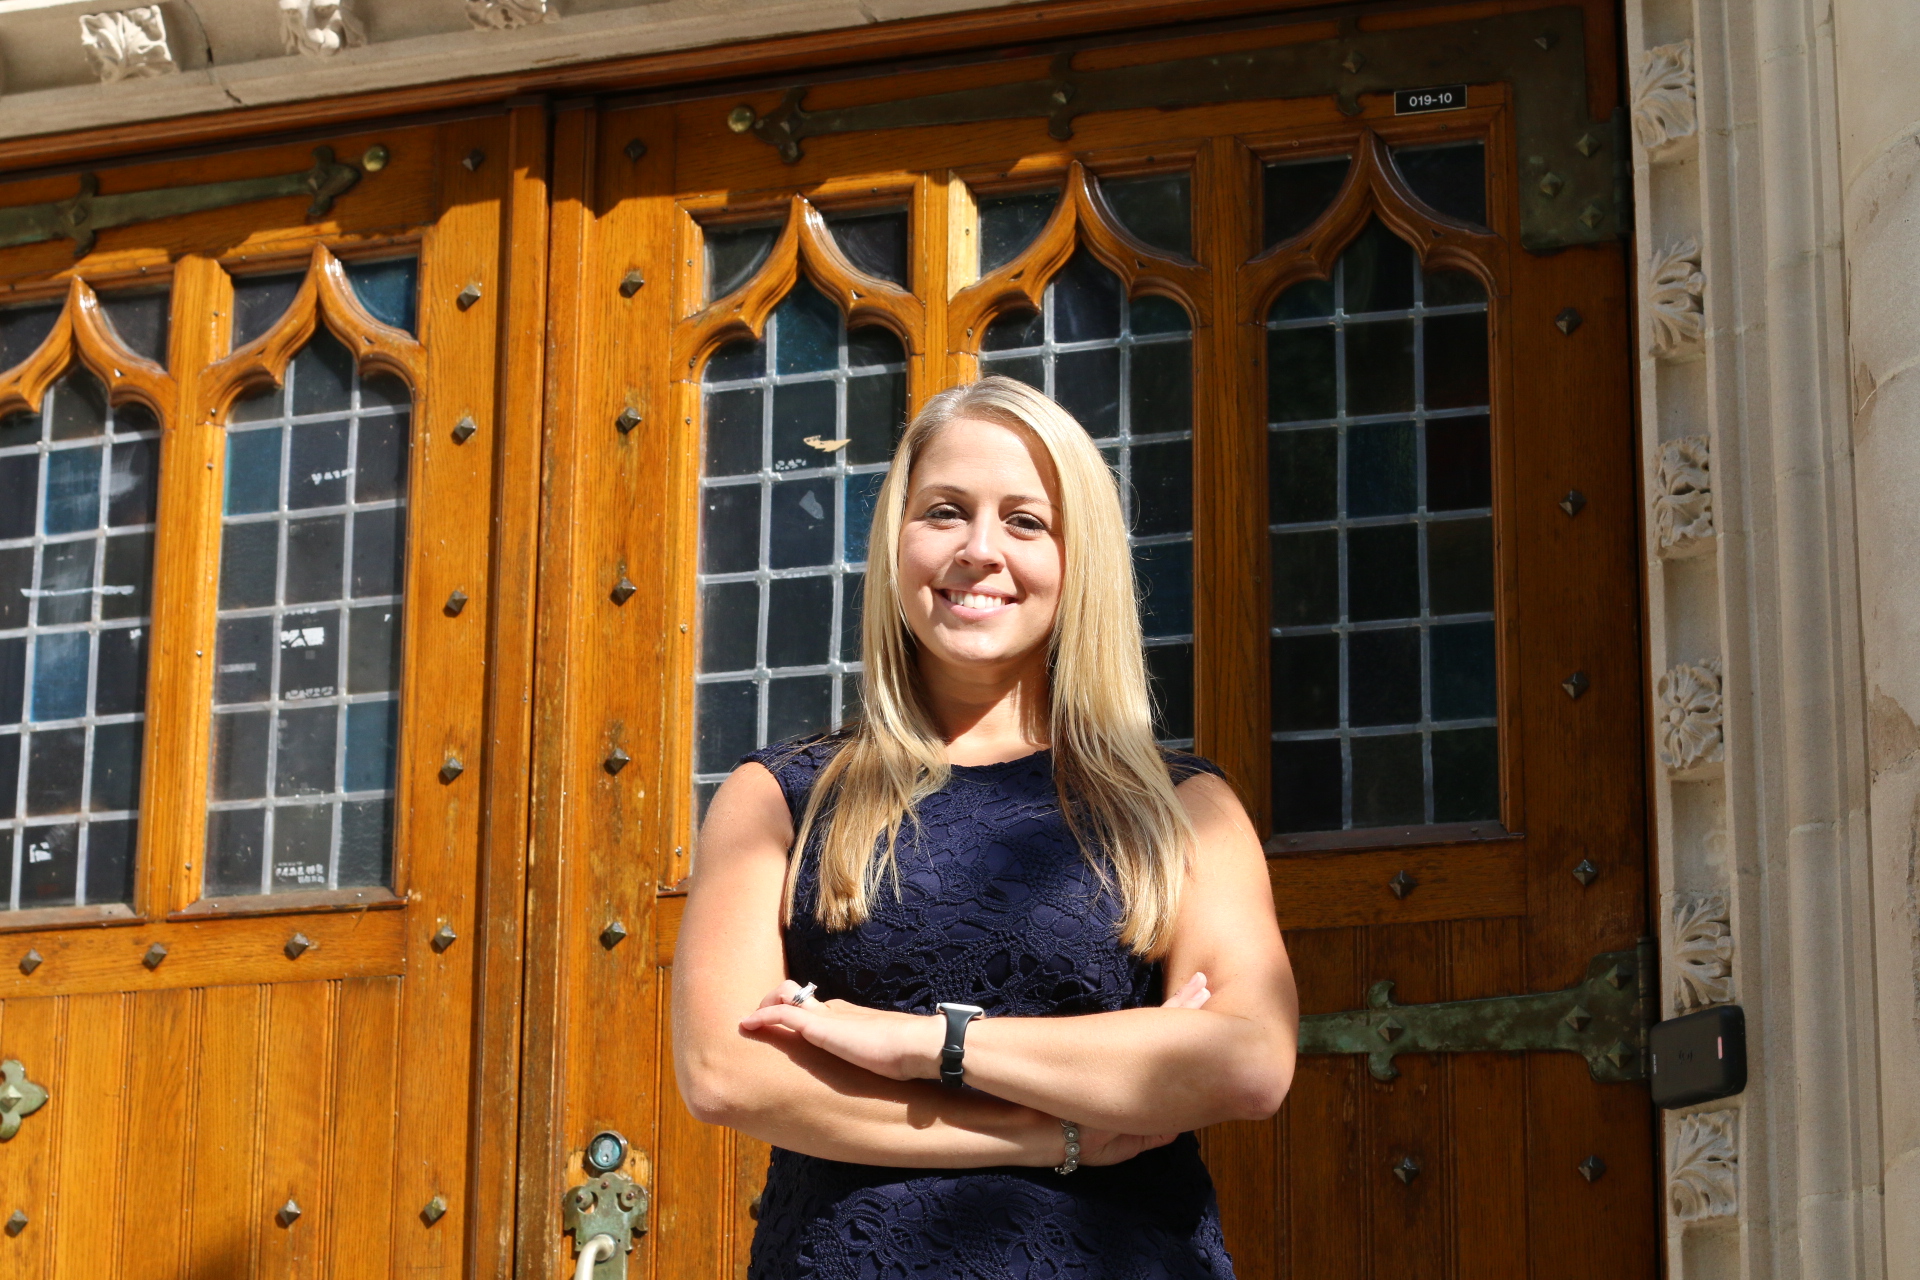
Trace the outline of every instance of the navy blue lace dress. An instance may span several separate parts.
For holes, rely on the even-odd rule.
[[[899,852],[900,894],[878,894],[870,920],[854,930],[828,933],[810,914],[818,882],[814,849],[799,871],[796,917],[783,942],[789,977],[818,984],[818,997],[930,1015],[942,1001],[979,1004],[992,1016],[1076,1015],[1156,1004],[1164,998],[1161,966],[1132,956],[1116,939],[1117,907],[1070,838],[1057,802],[1048,751],[995,765],[954,767],[949,785],[920,804],[921,839],[903,839]],[[1232,1277],[1212,1184],[1192,1133],[1116,1166],[1082,1169],[1069,1176],[1023,1167],[942,1170],[868,1166],[773,1150],[752,1248],[749,1280],[1181,1280]],[[813,780],[838,745],[830,737],[764,748],[748,757],[775,773],[797,825]],[[1217,768],[1197,757],[1175,756],[1168,763],[1176,779]]]

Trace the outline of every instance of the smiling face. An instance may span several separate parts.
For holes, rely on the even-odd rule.
[[[899,596],[906,621],[917,642],[923,674],[936,678],[943,673],[967,679],[1003,679],[1027,665],[1045,665],[1047,644],[1059,605],[1064,562],[1057,477],[1044,448],[1026,432],[992,421],[962,418],[949,423],[934,436],[913,464],[899,540]]]

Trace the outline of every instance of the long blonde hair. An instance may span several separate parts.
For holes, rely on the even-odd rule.
[[[920,800],[949,782],[946,744],[920,693],[912,637],[902,612],[898,584],[898,547],[914,465],[937,434],[960,418],[999,422],[1031,436],[1049,455],[1058,478],[1064,567],[1061,595],[1050,641],[1050,735],[1056,786],[1068,827],[1103,881],[1116,889],[1123,914],[1119,939],[1138,955],[1161,956],[1168,944],[1194,835],[1153,735],[1144,654],[1126,528],[1114,474],[1075,418],[1040,392],[1011,378],[990,376],[934,395],[905,430],[880,490],[869,541],[862,624],[863,712],[813,786],[796,838],[796,854],[822,824],[816,917],[828,929],[849,929],[867,920],[872,896],[883,879],[893,880],[896,847]],[[790,864],[784,901],[785,919],[792,920],[800,857]]]

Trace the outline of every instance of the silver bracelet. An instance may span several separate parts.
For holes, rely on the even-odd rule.
[[[1076,1123],[1064,1119],[1059,1121],[1062,1128],[1064,1140],[1064,1161],[1053,1170],[1063,1176],[1074,1172],[1080,1165],[1079,1159],[1081,1150],[1080,1131]]]

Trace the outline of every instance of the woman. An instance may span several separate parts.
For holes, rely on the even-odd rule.
[[[674,1002],[677,1081],[693,1114],[773,1144],[750,1277],[1219,1277],[1233,1274],[1193,1128],[1274,1114],[1291,1080],[1298,1012],[1257,834],[1213,765],[1155,747],[1125,527],[1113,476],[1085,432],[1050,399],[1014,380],[991,377],[935,396],[905,432],[879,495],[865,580],[863,718],[841,733],[753,752],[712,800],[677,949]]]

